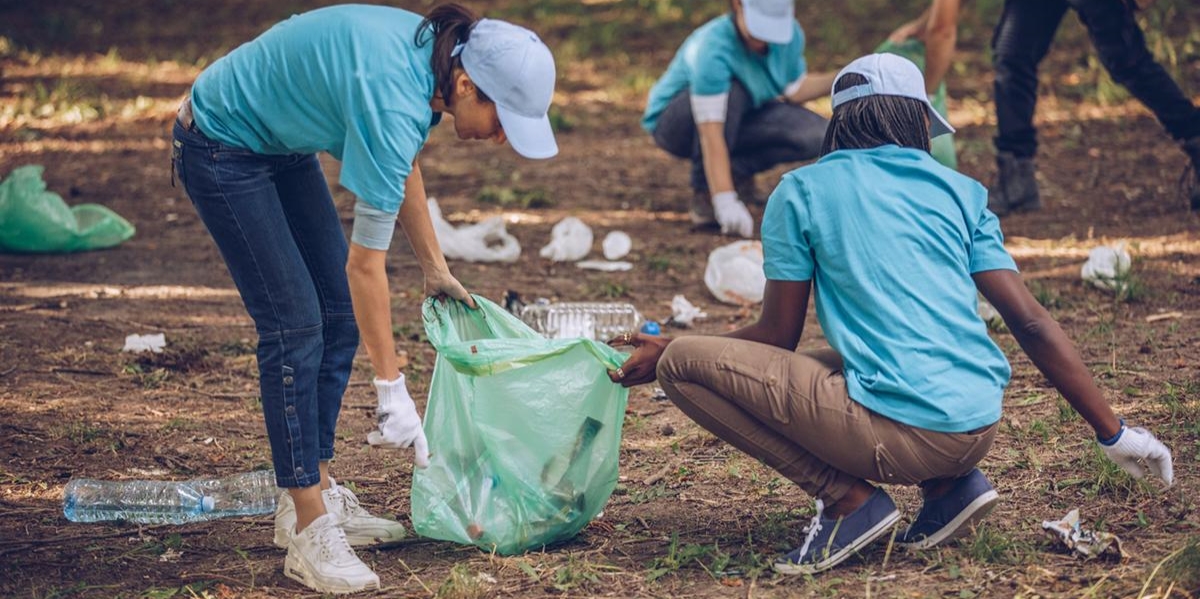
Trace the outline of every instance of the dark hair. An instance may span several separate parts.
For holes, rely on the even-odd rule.
[[[919,100],[900,96],[873,95],[849,101],[835,108],[826,132],[820,153],[824,155],[837,150],[850,149],[867,149],[889,144],[930,151],[930,133],[926,105]],[[868,83],[867,78],[857,73],[847,73],[838,80],[833,91],[838,92],[851,87]]]
[[[443,101],[449,102],[454,88],[454,70],[462,67],[461,57],[452,55],[455,47],[459,44],[465,44],[470,37],[472,29],[479,20],[471,10],[457,3],[448,3],[434,7],[419,24],[414,37],[415,46],[421,47],[428,43],[432,37],[433,49],[430,62],[434,75],[436,89]],[[492,101],[476,86],[477,96],[486,103]]]

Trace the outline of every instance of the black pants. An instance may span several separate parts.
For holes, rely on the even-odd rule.
[[[724,134],[730,156],[732,175],[736,182],[783,163],[808,160],[818,156],[828,121],[823,117],[803,107],[773,100],[754,110],[750,96],[740,82],[734,81],[729,94]],[[694,190],[702,192],[708,191],[698,131],[692,113],[689,91],[684,90],[673,98],[659,119],[653,137],[658,146],[677,157],[692,160],[691,183]]]
[[[994,140],[997,150],[1009,152],[1020,157],[1034,157],[1037,148],[1036,131],[1033,122],[1036,101],[1038,65],[1048,51],[1059,24],[1068,9],[1076,10],[1104,66],[1116,82],[1122,85],[1151,110],[1173,138],[1180,141],[1200,135],[1200,109],[1193,105],[1150,52],[1132,11],[1124,0],[1005,0],[1002,16],[994,34],[995,100],[999,132]]]

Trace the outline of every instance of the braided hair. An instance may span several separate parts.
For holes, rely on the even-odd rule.
[[[926,104],[917,99],[886,95],[871,95],[849,101],[835,108],[824,138],[820,153],[822,156],[834,151],[849,149],[867,149],[889,144],[930,151],[930,132]],[[857,73],[847,73],[838,80],[834,89],[834,93],[859,85],[868,84],[867,78]]]

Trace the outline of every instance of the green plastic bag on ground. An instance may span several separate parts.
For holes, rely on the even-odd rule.
[[[106,207],[96,204],[85,204],[70,208],[58,194],[46,190],[46,185],[42,178],[43,167],[39,165],[27,165],[15,169],[0,185],[0,251],[19,253],[63,253],[106,248],[118,245],[133,236],[135,229],[129,222]]]
[[[429,468],[414,471],[411,500],[413,527],[422,536],[472,545],[507,556],[573,537],[600,512],[616,485],[620,437],[629,390],[609,381],[606,372],[623,364],[627,356],[602,343],[588,339],[546,339],[496,304],[477,296],[478,311],[459,303],[427,300],[422,309],[426,332],[437,353],[424,422],[431,455]]]
[[[885,40],[875,51],[879,53],[892,53],[908,59],[916,64],[923,72],[925,68],[925,45],[917,39],[910,39],[898,44]],[[953,134],[947,134],[931,139],[931,154],[940,163],[952,169],[957,169],[956,151],[953,139]],[[930,101],[933,106],[943,117],[947,117],[946,98],[946,86],[942,81]]]

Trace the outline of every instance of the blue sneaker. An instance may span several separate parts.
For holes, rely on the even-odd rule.
[[[775,571],[786,575],[813,574],[836,566],[859,550],[887,533],[900,520],[900,514],[889,495],[878,486],[869,499],[851,514],[838,518],[828,518],[824,516],[824,507],[821,501],[817,501],[818,512],[807,529],[807,536],[803,545],[772,565]]]
[[[989,514],[998,502],[999,496],[982,472],[977,468],[956,481],[948,493],[939,498],[926,500],[915,520],[897,539],[897,544],[908,549],[923,549],[932,547],[944,541],[962,536]]]

